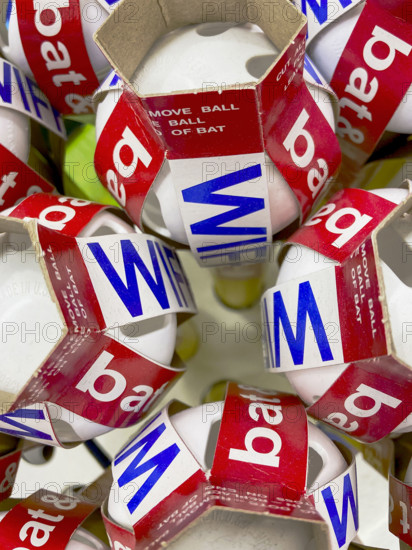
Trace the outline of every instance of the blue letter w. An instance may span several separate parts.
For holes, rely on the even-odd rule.
[[[182,191],[183,200],[188,203],[219,205],[224,206],[236,207],[225,212],[198,222],[191,225],[192,234],[211,235],[233,235],[266,234],[266,227],[221,227],[221,225],[247,215],[264,209],[265,205],[263,198],[259,198],[219,194],[215,194],[215,192],[249,180],[253,180],[262,175],[261,166],[258,164],[202,183],[189,188]]]
[[[315,17],[320,24],[324,23],[328,18],[328,0],[320,0],[320,4],[317,3],[316,0],[300,0],[299,2],[295,2],[295,4],[301,4],[301,10],[303,14],[307,15],[307,8],[306,3],[308,4]],[[353,0],[339,0],[340,4],[344,8],[351,4]],[[334,12],[335,6],[331,4]]]
[[[130,500],[127,505],[130,512],[132,514],[155,485],[173,461],[180,451],[179,447],[175,443],[170,446],[148,460],[142,463],[143,459],[165,430],[167,426],[163,423],[151,432],[140,440],[124,453],[115,459],[115,464],[119,463],[132,453],[141,447],[141,450],[129,465],[119,478],[118,482],[120,487],[134,480],[146,472],[153,470],[147,479],[139,488]]]
[[[340,549],[346,542],[347,529],[348,511],[348,501],[350,502],[354,523],[355,529],[358,530],[358,511],[349,474],[349,473],[344,477],[342,513],[342,519],[340,519],[330,486],[322,490],[322,496],[329,514],[337,541]]]
[[[45,440],[52,440],[52,437],[48,434],[39,430],[37,430],[32,426],[24,424],[24,421],[32,421],[33,424],[41,420],[46,420],[43,411],[34,409],[19,409],[17,410],[0,416],[0,421],[14,427],[14,429],[10,428],[1,427],[1,432],[9,434],[18,437],[22,437]]]
[[[333,355],[327,337],[317,304],[309,280],[299,284],[297,316],[296,336],[295,338],[280,290],[275,292],[273,305],[274,309],[274,338],[276,367],[280,367],[280,325],[282,324],[287,342],[295,365],[302,365],[304,357],[305,339],[307,315],[311,322],[322,359],[324,361],[333,360]]]
[[[147,268],[133,244],[130,240],[122,240],[121,245],[123,261],[126,277],[126,286],[123,282],[99,243],[88,243],[89,248],[111,284],[126,307],[131,315],[135,317],[143,314],[136,274],[135,268],[137,268],[152,292],[163,309],[169,308],[169,302],[160,269],[153,242],[149,241],[147,242],[155,277],[153,278]]]

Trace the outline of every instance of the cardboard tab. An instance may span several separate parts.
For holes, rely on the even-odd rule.
[[[3,76],[0,97],[0,106],[17,111],[31,118],[55,134],[62,138],[66,138],[66,131],[60,113],[51,104],[39,87],[32,79],[24,74],[20,69],[4,59],[0,59],[0,72]]]
[[[390,10],[381,8],[377,2],[367,1],[358,19],[332,77],[331,86],[338,97],[341,110],[338,122],[338,134],[341,140],[344,164],[347,164],[345,178],[356,177],[356,169],[363,165],[375,147],[412,81],[412,55],[411,24],[392,14]]]
[[[24,544],[25,549],[36,550],[40,545],[46,550],[65,550],[73,534],[87,516],[94,512],[95,506],[82,501],[77,498],[64,495],[41,489],[12,508],[1,521],[0,539],[2,549],[7,550],[12,550]]]
[[[300,228],[286,242],[302,245],[315,250],[330,259],[340,262],[357,250],[366,237],[396,208],[396,204],[381,197],[360,189],[345,189],[333,195],[326,205],[322,207]]]
[[[197,94],[188,92],[184,94],[142,98],[142,103],[152,122],[158,130],[169,158],[176,159],[218,156],[226,156],[253,153],[264,149],[260,129],[260,122],[257,113],[257,100],[254,87],[245,85],[244,89],[222,90],[212,84]],[[247,128],[248,140],[244,139],[245,128]]]
[[[13,206],[26,197],[36,193],[50,193],[55,192],[54,186],[45,180],[31,168],[12,153],[0,144],[0,175],[1,179],[0,188],[0,210],[4,210]]]
[[[37,3],[34,9],[31,0],[17,0],[16,5],[19,30],[25,55],[36,80],[41,88],[46,91],[52,104],[63,114],[84,114],[93,113],[91,98],[99,83],[92,67],[84,41],[79,0],[69,0],[63,5],[50,9],[46,0]],[[49,20],[49,14],[52,10],[51,20]]]
[[[412,486],[402,482],[392,475],[389,475],[389,489],[390,493],[389,516],[389,530],[402,541],[412,547]]]
[[[283,106],[287,111],[277,117],[272,126],[270,115],[267,119],[264,130],[267,150],[273,162],[293,191],[300,205],[301,220],[306,219],[317,201],[325,192],[332,177],[337,173],[341,160],[341,152],[335,135],[307,88],[302,85],[290,103]]]
[[[236,257],[239,262],[249,259],[255,248],[260,250],[261,261],[265,257],[272,239],[272,226],[269,207],[268,181],[270,176],[263,152],[250,154],[189,159],[170,160],[171,174],[190,247],[198,262],[204,266],[225,263],[229,259]],[[213,171],[213,177],[195,185],[192,184],[199,181],[209,166]],[[236,189],[236,196],[230,195],[230,191]],[[225,207],[225,211],[219,214],[220,206]]]
[[[172,366],[158,364],[139,354],[128,346],[128,337],[121,334],[121,328],[117,327],[113,337],[107,335],[89,336],[84,344],[70,355],[72,362],[80,365],[84,355],[93,359],[86,365],[76,369],[67,369],[59,375],[55,374],[56,355],[46,361],[36,379],[32,381],[29,388],[23,391],[20,397],[22,401],[32,398],[36,394],[37,398],[50,402],[49,408],[54,403],[93,422],[114,428],[122,428],[136,424],[153,404],[184,372],[184,365],[179,364],[177,357],[172,362]],[[53,385],[48,384],[51,375],[55,378]],[[62,356],[68,354],[66,349]],[[135,339],[130,338],[130,343]]]

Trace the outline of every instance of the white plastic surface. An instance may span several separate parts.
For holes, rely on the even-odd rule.
[[[255,82],[261,78],[279,53],[263,32],[253,24],[235,25],[224,23],[207,23],[200,25],[190,26],[175,30],[159,40],[146,57],[135,74],[133,83],[141,94],[152,95],[182,90],[202,89],[207,83],[222,86],[240,83]],[[187,245],[188,241],[172,180],[170,169],[167,161],[165,161],[146,200],[144,207],[143,218],[146,224],[153,230],[176,241]],[[300,215],[298,202],[289,186],[266,153],[265,162],[268,174],[269,202],[273,235],[294,221]],[[109,92],[104,100],[98,105],[96,117],[96,135],[97,141],[119,97],[118,90]],[[326,91],[309,85],[308,89],[333,130],[335,123],[332,104]],[[165,226],[159,228],[159,223]],[[160,213],[156,212],[160,207]]]
[[[364,6],[363,3],[350,10],[335,21],[326,26],[308,45],[308,53],[329,83],[330,82],[339,60],[342,54]],[[400,133],[412,133],[412,84],[406,92],[404,97],[388,124],[385,130]]]
[[[0,321],[3,335],[0,346],[0,391],[8,392],[14,394],[20,390],[35,371],[46,355],[50,353],[61,334],[63,324],[55,304],[49,295],[40,265],[36,260],[34,249],[27,235],[11,233],[7,235],[3,233],[0,237],[2,249],[2,265],[0,273]]]

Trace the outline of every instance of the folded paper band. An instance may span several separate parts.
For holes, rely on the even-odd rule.
[[[31,221],[23,222],[9,218],[1,221],[14,237],[25,240],[25,226],[34,239],[31,254],[38,252],[34,263],[40,263],[40,270],[34,279],[42,290],[37,315],[43,331],[43,347],[33,347],[33,357],[8,385],[4,386],[9,393],[2,417],[2,429],[8,433],[56,444],[67,442],[52,425],[41,427],[40,420],[46,425],[61,420],[76,428],[77,420],[70,420],[70,413],[103,428],[125,426],[135,423],[172,382],[185,371],[177,359],[158,361],[161,355],[150,350],[154,344],[146,334],[141,336],[142,346],[131,329],[137,321],[156,319],[169,315],[194,313],[195,307],[188,283],[175,252],[159,240],[133,233],[76,239]],[[102,206],[63,197],[39,196],[23,202],[17,209],[20,215],[43,215],[47,224],[68,224],[59,230],[78,233],[94,214],[101,215]],[[173,324],[166,322],[156,328],[165,348],[171,345],[168,326],[173,336]],[[44,332],[49,325],[46,320],[59,330],[58,337],[51,341]],[[82,432],[80,439],[88,438],[87,423]],[[56,405],[67,411],[64,417]],[[15,341],[10,338],[11,351]],[[13,251],[13,261],[19,259]],[[118,263],[121,256],[123,267]],[[122,282],[125,275],[127,283]]]
[[[159,94],[151,88],[148,94],[139,91],[145,83],[145,64],[140,69],[138,78],[128,70],[129,79],[139,95],[121,98],[107,121],[98,141],[95,158],[96,170],[102,182],[125,208],[136,223],[140,224],[144,199],[156,178],[153,189],[168,178],[169,196],[176,196],[182,225],[180,239],[172,234],[171,238],[188,243],[201,265],[217,265],[250,261],[249,252],[258,250],[259,261],[264,259],[273,235],[298,218],[305,219],[336,173],[340,162],[340,151],[333,131],[302,79],[305,33],[304,20],[298,16],[285,27],[284,17],[276,9],[272,15],[256,21],[276,46],[272,61],[258,79],[251,76],[247,84],[222,86],[214,85],[200,89]],[[193,7],[194,17],[202,21],[197,4]],[[97,35],[98,43],[105,35],[104,26]],[[142,56],[143,51],[135,54],[136,64]],[[128,115],[123,114],[125,107],[135,112]],[[165,32],[172,27],[172,22],[167,20]],[[167,208],[166,203],[161,209],[164,218]],[[271,186],[281,188],[278,194]],[[165,62],[159,53],[159,63]],[[202,25],[197,32],[202,35]],[[265,12],[265,6],[258,7]]]
[[[18,26],[25,55],[35,79],[48,96],[52,104],[64,114],[85,114],[93,112],[91,98],[99,83],[90,61],[83,34],[80,5],[79,0],[70,0],[59,6],[55,5],[51,8],[47,3],[41,2],[33,8],[33,4],[27,0],[16,0]]]
[[[78,530],[83,522],[96,508],[97,504],[91,503],[76,497],[69,496],[41,489],[16,505],[1,519],[0,539],[2,549],[9,550],[16,548],[33,548],[41,547],[45,549],[61,550],[83,548],[102,550],[106,547],[103,543],[82,529]],[[76,547],[75,540],[80,537]]]
[[[406,188],[371,192],[348,189],[337,194],[289,239],[294,244],[281,271],[283,281],[265,293],[262,299],[267,367],[274,372],[285,372],[309,405],[309,413],[366,442],[377,441],[394,430],[405,429],[402,421],[410,422],[409,394],[411,390],[408,343],[404,333],[406,319],[402,303],[408,304],[409,294],[404,268],[408,228],[407,223],[411,201]],[[297,303],[297,324],[294,330],[291,323]]]
[[[309,445],[322,456],[322,469],[317,478],[311,480],[311,487],[307,488],[308,425],[304,409],[296,397],[239,385],[231,384],[222,410],[222,403],[211,403],[170,416],[171,407],[167,407],[147,424],[142,430],[116,457],[112,467],[115,484],[104,512],[104,520],[114,548],[121,543],[130,548],[142,548],[148,545],[161,546],[178,535],[202,516],[213,510],[235,510],[240,513],[266,514],[274,522],[280,518],[297,518],[314,529],[308,536],[314,537],[321,548],[347,548],[357,529],[356,480],[353,463],[349,468],[332,443],[319,440],[316,428],[310,427]],[[345,523],[347,530],[337,533],[332,511],[337,493],[345,500],[350,498],[352,518]],[[330,525],[332,543],[315,534],[314,522],[323,521]],[[209,442],[211,437],[217,440],[216,447]],[[147,479],[146,473],[149,463],[151,472]],[[332,497],[331,486],[338,490]],[[130,529],[132,525],[136,541]]]

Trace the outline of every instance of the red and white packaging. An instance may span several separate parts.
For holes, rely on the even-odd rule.
[[[153,73],[142,60],[152,47],[156,39],[177,28],[169,42],[185,37],[180,29],[189,23],[204,23],[184,31],[202,37],[200,49],[179,48],[187,57],[194,78],[208,61],[198,53],[207,51],[207,34],[220,34],[208,29],[220,23],[238,21],[219,13],[204,13],[205,5],[198,1],[192,3],[188,14],[186,5],[180,2],[165,14],[152,2],[145,13],[132,24],[122,24],[126,8],[121,4],[96,34],[96,40],[128,87],[124,92],[102,130],[96,149],[95,166],[100,179],[138,224],[142,224],[142,207],[150,188],[169,180],[162,213],[167,209],[168,197],[177,204],[182,220],[180,232],[201,264],[206,266],[245,261],[264,260],[273,235],[297,219],[305,219],[337,171],[340,161],[340,151],[333,130],[303,82],[304,45],[306,29],[305,18],[286,1],[272,7],[259,1],[255,6],[259,16],[244,15],[238,20],[254,22],[266,35],[265,39],[272,48],[259,50],[260,57],[272,57],[256,78],[240,64],[240,80],[222,85],[223,75],[213,83],[184,81],[177,91],[169,92],[142,89],[143,81]],[[167,83],[172,58],[161,50],[156,53],[157,74]],[[232,50],[246,50],[245,43],[236,37],[242,28],[233,26],[228,32],[233,34]],[[271,185],[279,188],[278,195],[270,193]],[[154,47],[161,48],[167,43],[163,40]],[[172,207],[169,218],[177,217]],[[220,5],[223,10],[229,9],[225,2]],[[137,45],[133,39],[137,34],[140,38]],[[137,1],[128,6],[139,6]],[[290,18],[283,14],[290,11]]]
[[[40,547],[45,550],[107,550],[107,545],[80,526],[88,516],[96,509],[97,505],[81,498],[57,493],[45,489],[41,489],[13,506],[8,512],[0,512],[0,540],[1,548],[5,550],[12,550],[16,549],[33,550]]]
[[[99,85],[99,80],[106,76],[110,65],[93,41],[93,34],[109,15],[110,10],[105,6],[105,2],[99,2],[95,0],[66,0],[52,4],[44,0],[35,3],[26,0],[10,1],[6,21],[7,31],[2,28],[2,52],[5,57],[15,63],[36,81],[55,107],[64,114],[93,114],[92,95]]]
[[[60,113],[51,104],[35,83],[17,67],[0,58],[0,71],[3,76],[0,96],[0,209],[11,207],[24,197],[37,192],[52,192],[54,187],[33,170],[27,163],[30,150],[30,121],[33,120],[51,132],[64,139],[66,135],[64,125]]]
[[[326,2],[319,6],[315,3],[298,0],[294,2],[308,15],[308,52],[339,98],[340,112],[337,131],[342,147],[344,169],[339,176],[345,181],[351,181],[375,148],[381,136],[385,130],[401,133],[412,133],[412,121],[410,94],[412,90],[412,26],[408,2],[404,0],[389,3],[378,0]]]
[[[355,189],[346,189],[338,193],[289,239],[289,243],[296,245],[289,249],[280,270],[278,284],[263,295],[262,304],[266,365],[271,372],[285,372],[298,393],[309,406],[308,413],[365,442],[374,442],[393,432],[408,431],[412,423],[411,408],[412,373],[410,359],[408,332],[409,307],[412,302],[408,280],[409,220],[412,198],[408,189],[388,189],[371,192]]]
[[[28,219],[2,218],[0,224],[4,233],[2,283],[4,289],[11,279],[19,299],[11,292],[5,301],[2,324],[3,335],[2,414],[0,418],[0,431],[52,445],[87,439],[96,435],[96,425],[103,432],[116,427],[124,427],[135,423],[165,389],[185,371],[175,357],[171,363],[172,350],[168,359],[170,323],[174,315],[194,313],[195,307],[188,283],[175,252],[159,240],[139,233],[110,234],[112,227],[102,236],[76,237],[53,230]],[[63,197],[37,196],[23,202],[16,215],[28,215],[28,204],[43,203],[48,214],[38,216],[50,224],[66,223],[64,230],[76,236],[88,224],[94,226],[88,214],[99,212],[103,206]],[[89,422],[77,427],[78,417]]]
[[[412,519],[411,515],[412,497],[412,443],[411,434],[406,434],[395,441],[395,450],[389,475],[389,530],[401,540],[400,546],[401,550],[408,548],[412,545]]]
[[[137,436],[122,449],[112,464],[114,484],[103,513],[112,548],[139,549],[171,547],[181,549],[192,548],[195,543],[201,548],[213,547],[217,540],[229,537],[231,547],[236,547],[236,541],[246,544],[265,538],[274,546],[284,549],[347,548],[357,529],[356,471],[353,461],[349,465],[337,447],[319,430],[307,420],[303,404],[294,396],[230,383],[225,402],[210,403],[199,407],[183,410],[181,404],[171,404],[150,420]]]
[[[22,453],[22,445],[17,438],[12,437],[5,434],[0,434],[0,502],[10,497],[12,493],[18,468]]]

